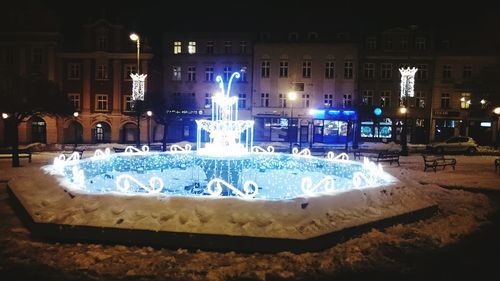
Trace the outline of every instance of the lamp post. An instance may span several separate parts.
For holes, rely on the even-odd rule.
[[[149,110],[146,112],[148,121],[147,124],[147,135],[148,147],[152,146],[151,145],[150,131],[151,123],[150,125],[151,120],[151,116],[153,115],[152,111]]]
[[[406,156],[408,156],[407,136],[407,118],[408,110],[406,106],[404,105],[399,109],[400,111],[400,113],[404,115],[404,121],[401,132],[401,143],[402,147],[401,151],[401,155]]]
[[[400,68],[399,70],[401,74],[401,85],[400,83],[401,91],[400,95],[401,101],[401,105],[400,112],[405,114],[404,122],[401,133],[401,147],[402,145],[401,154],[403,156],[408,156],[407,135],[407,118],[409,103],[409,98],[414,96],[414,87],[415,79],[414,81],[415,74],[418,69],[414,67],[413,68],[407,67],[409,68]]]
[[[136,114],[137,120],[136,141],[136,145],[139,149],[140,145],[140,122],[142,111],[142,103],[144,100],[144,85],[145,79],[147,75],[145,74],[140,74],[140,37],[136,33],[132,33],[129,37],[131,40],[136,42],[137,52],[137,74],[130,74],[133,81],[132,90],[132,94],[133,106]]]
[[[496,125],[495,130],[496,128],[495,143],[495,148],[497,148],[499,143],[500,143],[500,111],[500,107],[497,107],[493,109],[493,113],[497,115],[496,121]]]
[[[77,146],[77,127],[76,122],[78,115],[79,117],[79,112],[75,111],[73,114],[74,120],[74,146],[75,150]]]
[[[296,92],[292,92],[294,91],[290,92],[289,92],[287,96],[289,101],[290,101],[291,112],[290,113],[290,119],[288,123],[289,134],[288,135],[289,139],[290,153],[292,152],[292,138],[293,114],[293,102],[296,100],[297,96]]]

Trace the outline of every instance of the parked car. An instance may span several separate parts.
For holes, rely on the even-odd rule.
[[[459,136],[455,136],[441,142],[437,142],[427,145],[427,151],[436,153],[441,154],[447,152],[463,152],[467,154],[473,154],[477,152],[478,146],[476,142],[470,137]]]

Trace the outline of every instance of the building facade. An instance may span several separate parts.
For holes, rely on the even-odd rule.
[[[419,30],[416,26],[406,28],[396,28],[383,31],[364,34],[361,44],[359,86],[361,103],[357,106],[360,110],[360,137],[362,141],[401,141],[401,132],[406,119],[407,131],[407,141],[414,143],[427,143],[429,139],[431,102],[433,85],[434,61],[431,33]],[[407,99],[401,98],[401,76],[399,68],[418,67],[415,78],[414,96]],[[403,115],[399,110],[402,106],[407,108],[407,113]]]
[[[5,66],[22,76],[35,72],[40,72],[49,80],[57,83],[61,91],[68,95],[78,113],[77,117],[72,116],[64,117],[34,116],[19,125],[19,143],[86,143],[113,142],[134,143],[136,138],[137,120],[132,105],[131,96],[132,82],[129,74],[137,72],[136,44],[129,39],[129,32],[122,25],[109,23],[103,19],[83,26],[82,37],[73,42],[62,42],[63,34],[57,31],[45,32],[29,32],[17,31],[0,44],[0,49],[5,59]],[[140,55],[141,63],[140,73],[147,73],[149,61],[153,58],[148,46],[144,46]],[[140,117],[141,127],[148,128],[150,119]],[[148,138],[148,130],[141,130],[141,139],[145,142]],[[0,122],[3,142],[7,142],[2,126],[4,122]]]
[[[231,90],[233,95],[237,95],[239,99],[238,103],[239,117],[245,119],[251,118],[251,94],[253,67],[253,34],[247,33],[165,33],[163,40],[164,51],[163,61],[164,71],[163,75],[164,87],[163,92],[167,102],[167,120],[165,129],[168,141],[194,141],[196,137],[196,119],[209,118],[211,114],[212,98],[220,90],[216,78],[220,74],[226,86],[232,73],[239,71],[242,76],[234,81]]]
[[[353,109],[353,105],[357,102],[357,73],[358,54],[357,45],[345,39],[340,40],[333,34],[323,34],[315,32],[292,32],[288,33],[275,33],[260,37],[254,48],[254,61],[252,103],[252,115],[255,122],[255,141],[285,142],[305,144],[322,143],[328,144],[339,143],[344,143],[353,137],[352,128],[356,119],[356,113]],[[294,92],[295,98],[291,99],[290,92]]]

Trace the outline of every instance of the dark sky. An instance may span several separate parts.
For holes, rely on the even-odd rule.
[[[494,0],[484,4],[480,1],[473,1],[463,4],[458,1],[422,0],[402,1],[311,0],[249,0],[245,1],[209,0],[85,0],[17,0],[6,2],[21,9],[38,5],[56,10],[59,15],[65,19],[66,24],[83,20],[99,17],[104,14],[110,18],[119,17],[128,24],[139,25],[160,30],[172,30],[195,27],[209,29],[234,29],[238,27],[246,29],[266,28],[270,25],[280,27],[291,25],[302,26],[314,25],[343,24],[353,25],[360,24],[368,25],[375,24],[383,24],[402,25],[414,23],[423,24],[450,24],[454,23],[469,24],[475,24],[479,21],[497,16],[499,10],[494,7]]]
[[[60,20],[63,31],[76,31],[90,19],[94,20],[103,16],[112,22],[119,18],[121,24],[144,34],[160,34],[164,31],[207,31],[212,30],[241,31],[270,31],[275,30],[292,31],[331,30],[340,29],[357,31],[363,28],[384,28],[416,24],[423,28],[430,27],[458,29],[489,30],[496,33],[500,31],[498,9],[494,8],[494,1],[487,2],[475,1],[464,4],[460,1],[420,0],[407,1],[305,0],[249,0],[245,1],[211,0],[84,0],[16,0],[7,3],[17,11],[36,7],[52,9]]]

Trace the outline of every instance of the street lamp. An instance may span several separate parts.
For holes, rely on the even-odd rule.
[[[130,75],[133,81],[132,88],[132,94],[133,106],[136,114],[137,120],[136,141],[136,145],[139,149],[140,145],[140,123],[142,108],[141,104],[144,100],[144,85],[147,74],[140,74],[140,37],[136,33],[132,33],[129,37],[131,40],[136,42],[137,50],[137,73],[133,74],[132,72]]]
[[[499,143],[500,143],[500,111],[500,107],[497,107],[493,109],[493,113],[497,115],[496,126],[495,144],[495,148],[497,148]]]
[[[76,122],[77,122],[76,120],[79,115],[79,112],[75,111],[73,114],[74,120],[74,147],[76,150],[77,144],[77,127]]]
[[[402,145],[401,154],[403,156],[408,156],[407,135],[407,109],[409,106],[409,98],[414,96],[415,73],[416,73],[418,69],[414,67],[413,68],[407,67],[409,68],[400,68],[399,70],[401,74],[401,85],[400,83],[401,91],[400,97],[401,99],[401,105],[400,112],[405,114],[405,117],[401,133],[401,147]]]
[[[287,96],[289,101],[290,101],[291,112],[290,113],[290,119],[288,123],[289,135],[288,133],[290,148],[290,154],[292,151],[292,136],[293,116],[293,102],[296,100],[297,96],[296,92],[292,92],[294,91],[290,92],[289,92]]]
[[[129,37],[131,40],[136,42],[137,50],[137,73],[141,73],[139,72],[140,64],[140,40],[139,36],[135,33],[131,33]]]
[[[150,131],[151,123],[150,125],[151,120],[151,116],[153,115],[152,111],[149,110],[146,112],[148,121],[147,124],[147,131],[148,137],[147,135],[148,147],[152,146],[151,145],[150,135]]]

